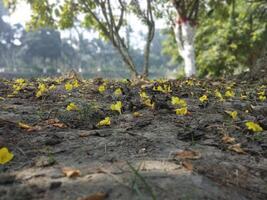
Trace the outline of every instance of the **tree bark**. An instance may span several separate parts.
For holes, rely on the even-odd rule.
[[[176,41],[178,46],[178,50],[180,54],[184,61],[184,69],[186,77],[190,77],[196,75],[196,68],[195,53],[194,42],[195,36],[195,32],[194,25],[191,24],[190,21],[185,19],[186,20],[178,20],[175,25],[174,30]]]

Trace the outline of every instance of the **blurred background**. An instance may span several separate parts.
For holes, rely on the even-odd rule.
[[[26,77],[49,76],[64,74],[72,69],[78,72],[85,78],[99,77],[110,78],[128,78],[130,74],[117,51],[110,42],[103,40],[97,33],[90,29],[82,28],[79,23],[73,28],[62,31],[49,28],[40,29],[33,31],[27,31],[26,22],[30,20],[30,8],[25,4],[19,6],[15,13],[10,13],[3,5],[2,1],[0,1],[0,77]],[[266,3],[258,4],[261,6],[247,4],[242,0],[237,0],[235,10],[233,11],[231,4],[221,4],[216,8],[216,12],[212,9],[206,8],[200,14],[197,29],[195,46],[196,50],[196,57],[199,76],[216,76],[237,74],[253,69],[260,58],[266,55],[267,43],[267,13]],[[182,74],[182,70],[183,62],[178,53],[177,46],[173,33],[168,25],[157,19],[155,35],[151,46],[149,78],[175,78]],[[144,27],[132,18],[125,29],[124,38],[126,42],[130,46],[129,50],[136,64],[138,71],[142,71],[143,61],[143,50],[146,34]]]

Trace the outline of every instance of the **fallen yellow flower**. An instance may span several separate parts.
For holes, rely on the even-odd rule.
[[[150,98],[149,97],[146,93],[147,92],[143,91],[140,93],[140,97],[146,99]]]
[[[208,99],[207,95],[204,95],[199,98],[199,99],[202,103],[206,101],[208,101]]]
[[[175,110],[177,115],[186,115],[188,112],[187,107],[182,107],[184,108],[180,108]]]
[[[9,153],[9,150],[5,147],[4,147],[0,149],[0,164],[5,164],[12,160],[14,156],[10,151]]]
[[[105,85],[101,85],[98,87],[98,91],[101,93],[105,92],[106,89]]]
[[[66,110],[70,111],[74,111],[79,110],[79,109],[75,103],[71,103],[67,106]]]
[[[117,96],[118,96],[122,95],[122,89],[121,88],[117,88],[114,92],[114,95]]]
[[[38,87],[38,92],[37,90],[36,97],[38,98],[43,95],[43,93],[47,92],[47,89],[45,84],[41,83],[40,83]]]
[[[178,97],[172,97],[171,101],[172,105],[178,105],[182,107],[186,107],[187,105],[186,101],[182,99],[181,99]]]
[[[266,96],[262,95],[261,95],[258,97],[260,101],[265,101],[266,100]]]
[[[251,121],[246,122],[245,124],[249,130],[252,130],[254,132],[259,132],[263,131],[263,128],[258,124]]]
[[[121,101],[117,101],[116,104],[113,104],[110,106],[111,110],[116,111],[117,111],[121,114],[122,114],[122,110],[121,112],[122,106],[122,102]]]
[[[225,93],[225,97],[229,97],[228,98],[230,97],[234,97],[235,93],[231,90],[227,90]]]
[[[79,87],[79,83],[78,80],[74,80],[72,83],[72,84],[74,88],[78,88]]]
[[[111,124],[110,117],[106,117],[106,118],[98,123],[97,126],[109,126]]]
[[[152,108],[153,110],[155,107],[155,103],[153,102],[151,101],[153,100],[147,99],[142,102],[147,106]]]
[[[215,96],[221,101],[225,100],[224,99],[222,94],[216,89],[215,92]]]
[[[237,111],[224,111],[232,117],[232,119],[236,120],[237,118],[237,113],[238,115]]]
[[[69,82],[68,81],[65,85],[65,89],[68,91],[71,91],[73,89],[73,85]]]

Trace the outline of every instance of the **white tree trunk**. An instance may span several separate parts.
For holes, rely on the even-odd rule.
[[[195,51],[194,44],[195,32],[194,28],[190,23],[188,20],[180,23],[176,23],[174,29],[176,41],[178,45],[178,50],[180,54],[184,60],[185,68],[185,73],[186,77],[190,77],[196,74],[196,70]]]

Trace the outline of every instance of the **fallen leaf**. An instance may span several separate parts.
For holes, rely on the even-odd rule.
[[[100,192],[98,192],[96,193],[83,198],[79,198],[78,200],[103,200],[107,198],[108,196],[108,194],[106,193]]]
[[[191,150],[181,150],[179,151],[174,153],[175,158],[177,157],[181,159],[199,159],[201,156],[200,152],[198,152]]]
[[[246,152],[241,148],[241,144],[239,142],[238,144],[230,145],[228,148],[228,149],[241,154],[246,154]]]
[[[224,144],[229,143],[234,143],[235,142],[235,138],[233,137],[228,136],[230,135],[224,135],[224,137],[222,139],[223,143],[226,143]]]
[[[33,127],[27,124],[20,122],[18,123],[20,124],[18,124],[21,129],[32,129]]]
[[[191,162],[187,161],[182,161],[181,163],[184,168],[190,171],[193,171],[193,166]]]
[[[50,120],[46,120],[46,123],[49,125],[51,125],[58,128],[67,128],[67,125],[61,122],[57,119],[48,119]]]
[[[75,169],[71,168],[63,168],[62,171],[66,177],[70,178],[74,178],[80,176],[81,174],[80,170]]]

